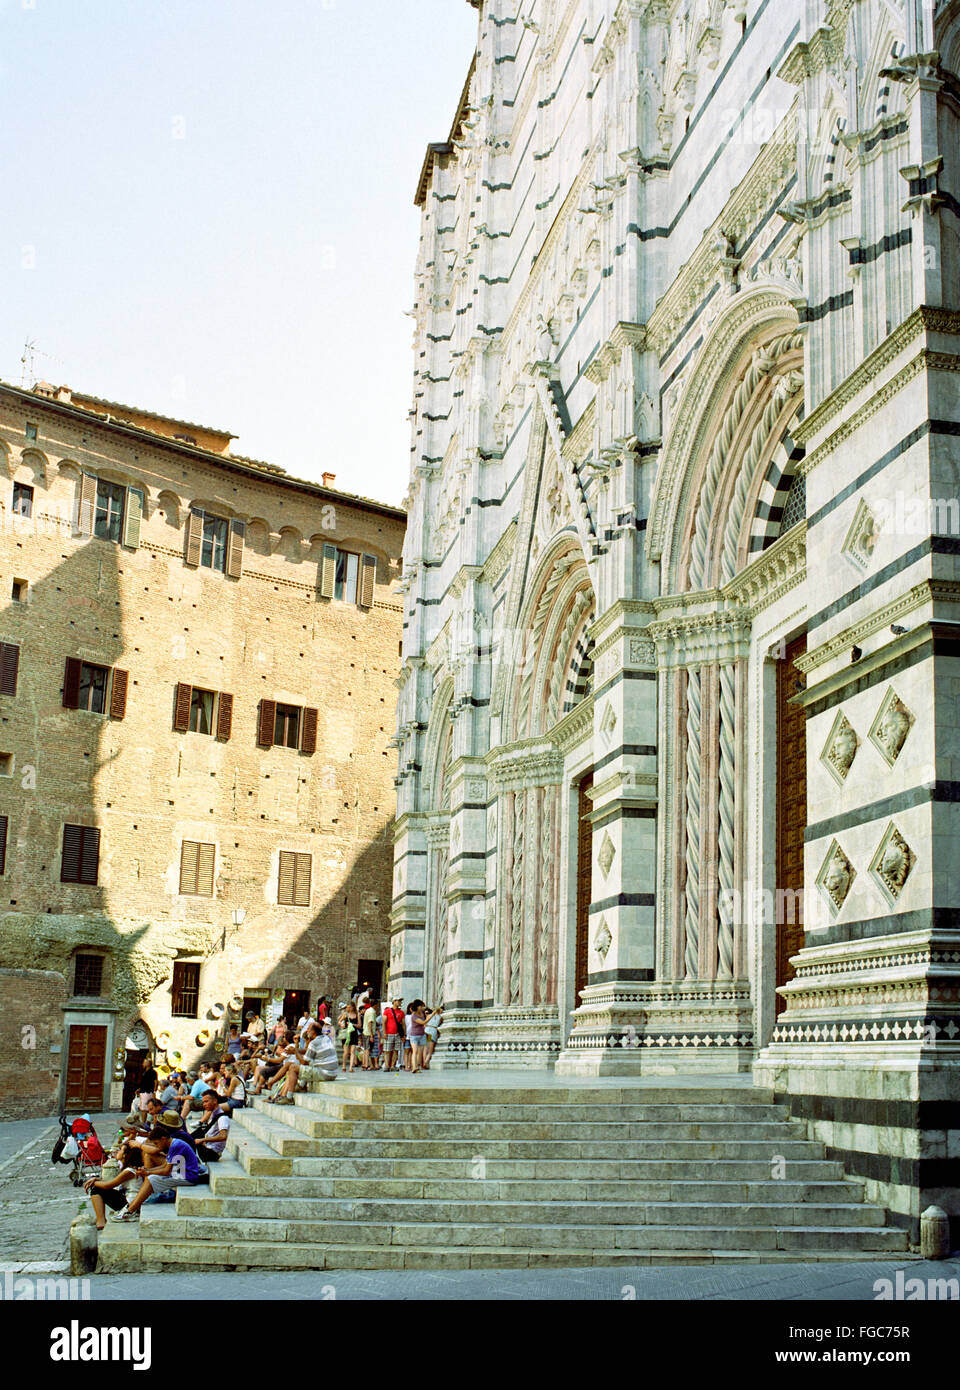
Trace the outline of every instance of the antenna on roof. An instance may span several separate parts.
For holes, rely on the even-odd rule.
[[[22,389],[32,389],[38,379],[35,371],[34,362],[35,357],[39,356],[62,365],[62,360],[37,348],[36,341],[26,338],[21,359],[21,370],[20,385]]]

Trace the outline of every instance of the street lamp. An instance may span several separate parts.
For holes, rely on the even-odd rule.
[[[244,908],[235,908],[232,912],[232,920],[235,928],[239,930],[245,920],[246,912]]]

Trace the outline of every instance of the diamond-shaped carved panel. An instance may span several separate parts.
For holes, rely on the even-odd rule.
[[[892,687],[887,692],[868,735],[870,740],[890,767],[894,765],[915,721],[915,716],[899,698]]]
[[[856,756],[860,741],[853,727],[841,710],[835,720],[828,738],[820,757],[822,763],[840,785],[844,783]]]
[[[880,530],[880,525],[875,515],[862,499],[857,508],[852,522],[840,551],[859,571],[864,572],[870,565]]]
[[[604,918],[602,917],[594,938],[593,945],[595,951],[600,958],[601,962],[605,961],[606,956],[612,943],[612,934],[609,927]]]
[[[852,864],[835,839],[829,849],[816,881],[834,914],[840,911],[848,895],[856,874]]]
[[[891,822],[876,852],[870,866],[870,873],[891,905],[897,901],[916,862],[916,856],[894,823]]]
[[[604,831],[598,854],[598,862],[604,877],[608,875],[613,862],[616,856],[616,849],[608,833]]]

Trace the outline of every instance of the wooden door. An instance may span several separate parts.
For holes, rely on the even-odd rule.
[[[592,826],[589,819],[593,806],[588,793],[594,784],[592,772],[580,782],[578,790],[577,849],[576,940],[575,983],[574,1007],[580,1007],[582,989],[586,986],[588,976],[589,911],[591,899],[592,877]]]
[[[803,947],[802,907],[804,883],[804,832],[806,824],[806,756],[805,711],[790,698],[804,688],[805,680],[795,661],[806,652],[806,634],[788,644],[785,659],[778,663],[777,700],[777,806],[776,985],[781,986],[795,975],[788,959]],[[786,1005],[778,994],[775,1011],[779,1014]]]
[[[140,1086],[145,1058],[150,1054],[145,1050],[127,1050],[125,1054],[124,1075],[124,1086],[122,1096],[122,1106],[125,1111],[129,1111],[140,1091]]]
[[[101,1108],[103,1104],[106,1055],[107,1031],[106,1026],[85,1026],[71,1025],[69,1033],[65,1103],[68,1108]]]

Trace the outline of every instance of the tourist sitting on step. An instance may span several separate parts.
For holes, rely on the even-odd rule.
[[[106,1207],[121,1211],[127,1204],[126,1188],[141,1173],[158,1167],[164,1160],[160,1147],[153,1140],[152,1133],[141,1130],[139,1117],[131,1115],[120,1125],[123,1137],[114,1153],[120,1163],[120,1170],[111,1178],[89,1178],[84,1185],[84,1190],[91,1198],[98,1230],[103,1230],[106,1223]]]
[[[160,1199],[180,1186],[195,1186],[201,1179],[202,1169],[197,1155],[187,1142],[172,1135],[171,1129],[159,1125],[151,1134],[150,1139],[156,1151],[151,1166],[144,1165],[136,1170],[135,1176],[143,1179],[142,1185],[134,1198],[117,1210],[117,1196],[108,1196],[109,1192],[117,1190],[117,1182],[92,1191],[91,1198],[97,1211],[99,1201],[101,1212],[105,1203],[117,1212],[112,1219],[123,1221],[138,1221],[141,1206],[150,1198]],[[98,1227],[101,1220],[98,1210]]]
[[[203,1093],[207,1088],[207,1083],[199,1077],[198,1072],[192,1071],[187,1074],[188,1091],[179,1107],[181,1117],[185,1121],[189,1113],[201,1110],[201,1098]]]
[[[266,1084],[270,1083],[274,1080],[290,1054],[294,1049],[294,1043],[287,1043],[285,1033],[282,1042],[267,1047],[261,1054],[254,1071],[254,1085],[252,1091],[254,1095],[260,1094]]]
[[[204,1116],[200,1124],[194,1127],[191,1137],[196,1146],[197,1155],[205,1163],[218,1161],[225,1149],[231,1122],[229,1111],[220,1105],[220,1098],[215,1090],[210,1089],[205,1092],[201,1100]]]
[[[278,1104],[291,1104],[301,1075],[307,1068],[320,1079],[331,1080],[335,1078],[338,1070],[335,1046],[316,1022],[311,1022],[306,1030],[306,1043],[289,1056],[274,1081],[272,1089],[276,1092],[278,1085],[283,1082],[280,1093],[271,1098]]]

